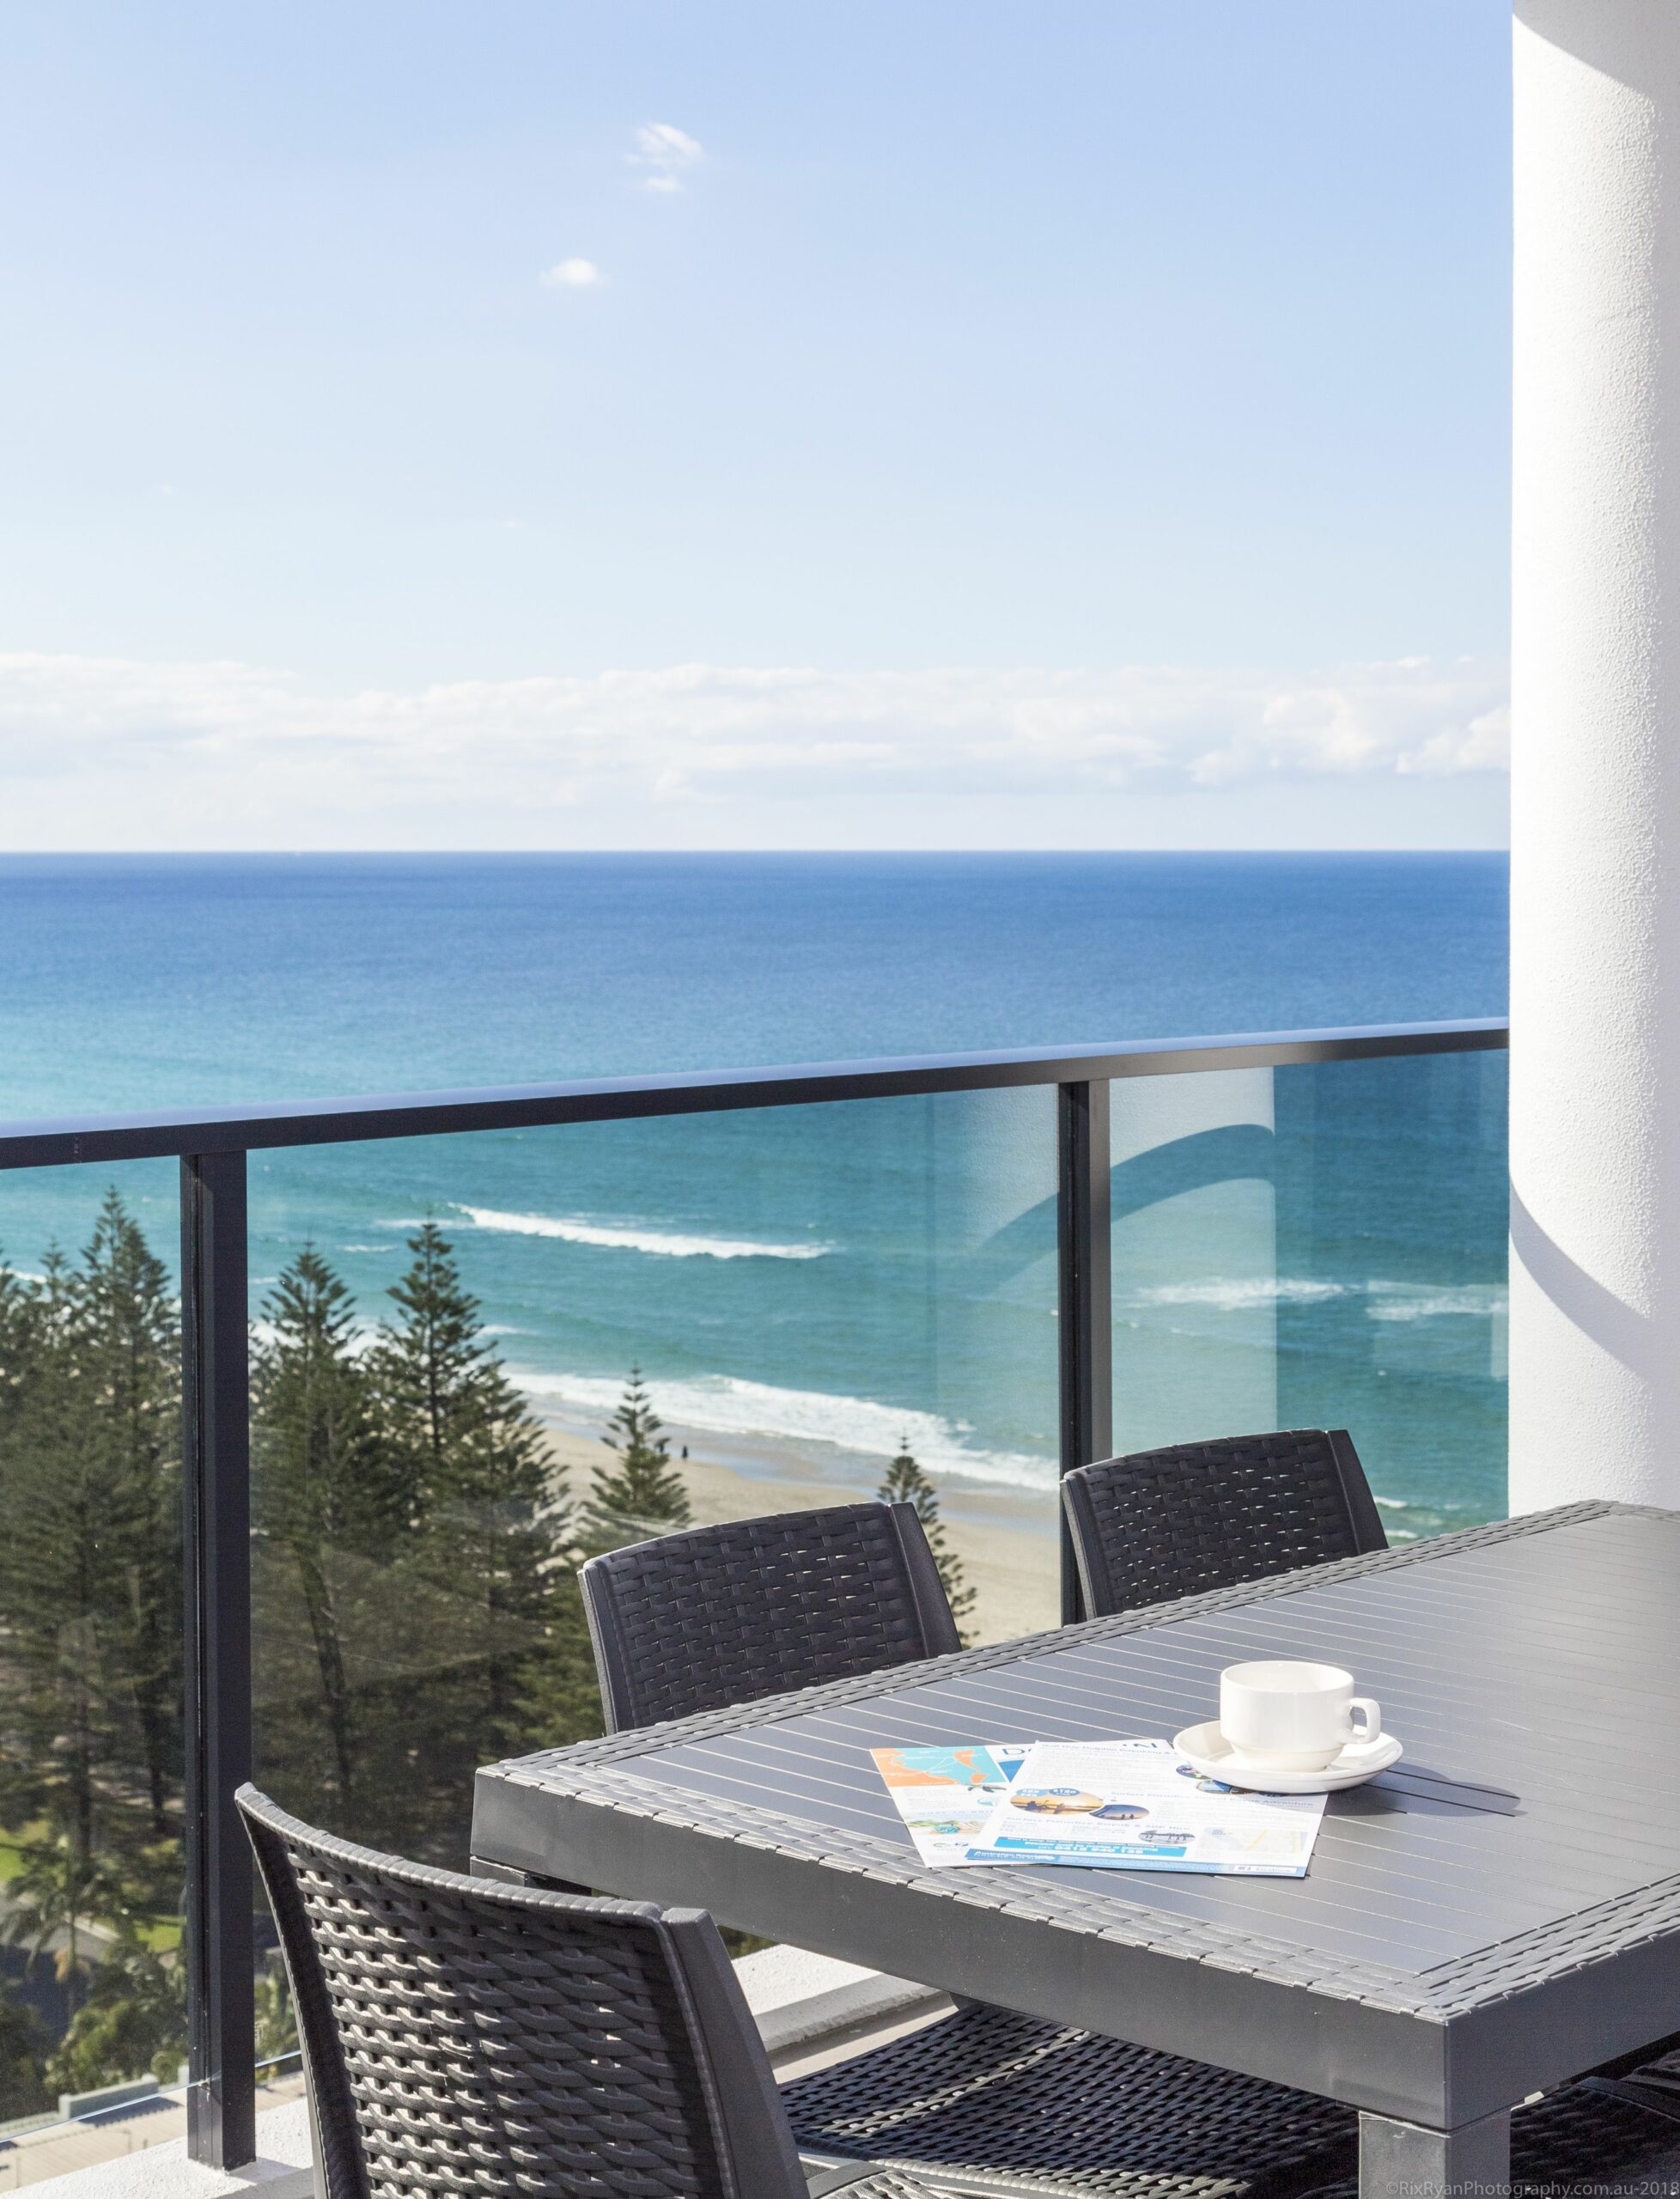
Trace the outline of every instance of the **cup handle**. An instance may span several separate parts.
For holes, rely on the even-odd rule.
[[[1355,1754],[1369,1751],[1382,1739],[1382,1715],[1379,1703],[1373,1698],[1354,1697],[1349,1703],[1349,1717],[1354,1729],[1349,1741],[1343,1745],[1342,1755]]]

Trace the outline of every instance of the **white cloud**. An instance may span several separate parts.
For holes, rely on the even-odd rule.
[[[634,149],[627,157],[632,164],[645,170],[644,187],[658,192],[673,193],[683,190],[685,174],[703,159],[703,149],[697,139],[671,124],[648,123],[637,126],[633,137]]]
[[[1363,784],[1369,801],[1392,806],[1401,788],[1501,772],[1507,758],[1504,669],[1494,663],[1407,661],[1351,665],[1293,679],[1255,670],[942,668],[905,673],[704,665],[330,693],[248,664],[0,655],[0,845],[544,844],[545,836],[636,845],[654,811],[689,820],[673,828],[775,844],[790,831],[812,845],[849,804],[867,845],[873,819],[892,844],[943,845],[963,804],[1006,820],[1032,813],[1070,844],[1124,844],[1129,805],[1166,796],[1196,811],[1239,792],[1251,806],[1321,800],[1313,789]]]
[[[539,279],[546,287],[581,288],[594,286],[601,281],[600,272],[596,265],[585,258],[571,257],[559,262],[545,271]]]

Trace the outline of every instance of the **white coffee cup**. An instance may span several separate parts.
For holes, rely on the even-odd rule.
[[[1282,1770],[1311,1772],[1325,1769],[1344,1749],[1370,1747],[1382,1737],[1381,1710],[1375,1700],[1355,1696],[1352,1674],[1335,1666],[1306,1661],[1279,1660],[1242,1663],[1226,1668],[1220,1675],[1220,1724],[1225,1739],[1236,1751]]]

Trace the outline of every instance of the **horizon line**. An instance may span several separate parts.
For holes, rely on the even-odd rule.
[[[1425,844],[1414,845],[1123,847],[912,847],[866,848],[804,845],[727,848],[673,848],[642,845],[581,848],[424,847],[256,848],[234,846],[197,849],[100,848],[0,849],[0,862],[41,861],[416,859],[464,860],[597,859],[627,856],[677,860],[808,856],[855,859],[930,858],[1257,856],[1299,857],[1510,856],[1507,844],[1442,846]]]

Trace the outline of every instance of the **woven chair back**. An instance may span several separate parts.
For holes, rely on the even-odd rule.
[[[541,1891],[426,1868],[337,1840],[292,1818],[249,1785],[238,1796],[282,1940],[311,2084],[326,2199],[805,2199],[797,2153],[765,2056],[715,1927],[704,1914]]]
[[[1388,1546],[1355,1447],[1345,1430],[1306,1429],[1263,1434],[1172,1447],[1096,1463],[1069,1474],[1061,1485],[1087,1614],[1106,1616]]]
[[[708,1526],[636,1544],[588,1561],[581,1575],[608,1730],[624,1730],[927,1659],[959,1648],[959,1636],[920,1520],[910,1505],[862,1502]]]

